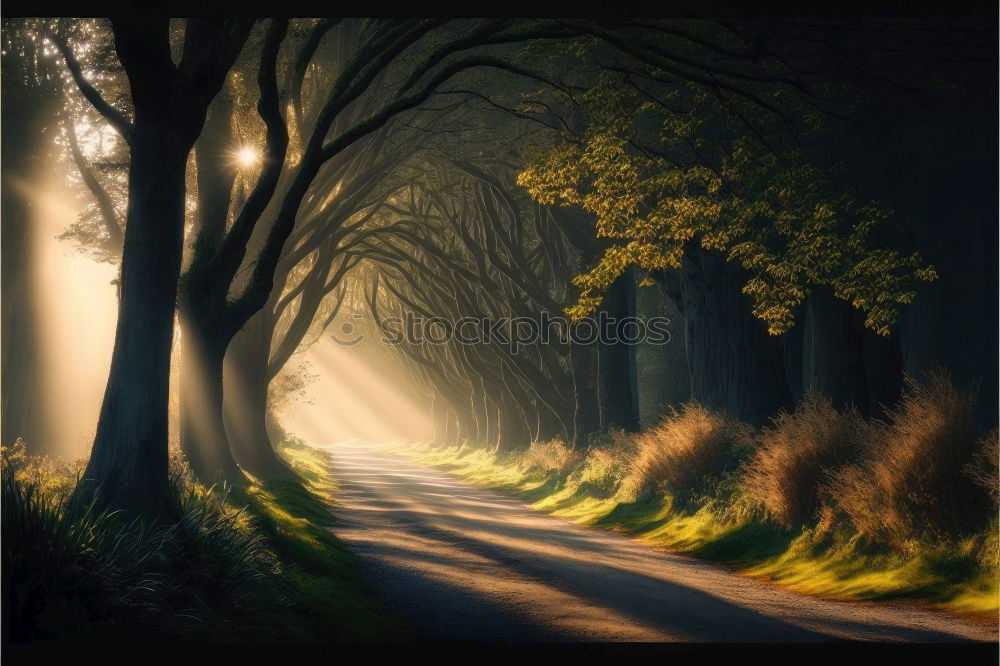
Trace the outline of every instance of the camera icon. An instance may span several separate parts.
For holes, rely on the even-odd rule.
[[[358,327],[349,320],[345,320],[339,325],[338,331],[329,335],[338,345],[349,347],[359,344],[364,338],[364,334],[356,331]],[[351,318],[355,320],[362,320],[365,316],[359,313],[355,313]]]

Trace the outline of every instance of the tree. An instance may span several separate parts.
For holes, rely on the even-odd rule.
[[[679,55],[676,44],[655,38],[630,43],[594,30],[632,59],[605,67],[605,74],[573,106],[588,119],[585,129],[567,132],[520,174],[519,180],[540,203],[579,207],[594,215],[597,235],[613,241],[597,264],[574,279],[582,294],[569,314],[578,317],[593,311],[630,264],[646,272],[643,284],[659,284],[684,314],[692,396],[735,417],[759,423],[793,399],[784,367],[786,342],[771,340],[749,315],[765,322],[772,336],[791,330],[795,312],[815,288],[826,289],[864,313],[866,326],[884,336],[899,319],[901,307],[913,300],[918,284],[937,278],[933,268],[924,264],[918,255],[868,243],[873,231],[889,213],[874,201],[858,205],[855,194],[839,189],[817,160],[826,110],[817,108],[819,98],[798,80],[770,70],[725,69],[704,54],[699,61]],[[726,49],[740,58],[737,44],[714,44],[713,50]],[[738,294],[748,295],[753,307],[746,313]]]
[[[200,357],[188,367],[211,367],[208,400],[193,399],[191,405],[199,405],[207,423],[209,462],[198,471],[201,476],[211,476],[219,460],[225,477],[236,478],[238,473],[226,452],[224,418],[218,397],[222,394],[219,356],[240,329],[271,300],[275,285],[280,283],[285,244],[293,235],[299,215],[327,217],[328,191],[315,195],[317,182],[340,185],[351,168],[351,151],[370,136],[375,136],[395,118],[425,102],[443,82],[470,68],[489,67],[530,75],[500,59],[483,55],[450,57],[478,47],[521,42],[531,38],[565,34],[565,29],[543,25],[518,28],[510,21],[480,21],[453,27],[433,21],[364,21],[342,45],[347,54],[328,81],[319,83],[319,101],[310,119],[300,104],[303,80],[324,34],[338,22],[321,21],[301,48],[291,72],[292,117],[300,142],[284,181],[281,177],[289,133],[277,102],[276,55],[281,38],[266,39],[275,55],[260,66],[260,114],[268,129],[265,167],[228,232],[214,245],[210,242],[198,242],[192,268],[184,278],[182,305],[189,323],[187,331]],[[241,437],[245,461],[256,460],[261,472],[277,463],[262,426]],[[321,229],[323,233],[335,233],[347,218],[342,214]],[[257,372],[253,394],[259,397],[266,389],[266,380]],[[249,278],[237,284],[238,273],[248,258]],[[386,165],[375,165],[361,182],[369,181]],[[400,82],[380,88],[374,84],[390,77]],[[270,219],[268,227],[257,227],[265,212]],[[257,228],[267,231],[252,244]],[[201,447],[188,437],[191,452]],[[194,435],[194,428],[184,428],[183,432]],[[266,335],[257,342],[266,344]],[[314,213],[307,208],[318,205]]]
[[[91,457],[73,497],[77,504],[94,501],[151,517],[177,515],[167,476],[167,397],[174,308],[181,257],[184,218],[185,166],[189,153],[202,128],[207,107],[217,92],[249,33],[251,22],[214,19],[187,20],[181,61],[177,66],[172,62],[167,19],[130,17],[112,20],[117,54],[128,76],[135,117],[131,122],[74,69],[74,58],[69,48],[61,48],[82,94],[127,140],[130,147],[128,209],[122,256],[119,317],[111,366]]]

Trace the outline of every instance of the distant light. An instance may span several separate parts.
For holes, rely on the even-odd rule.
[[[236,158],[241,167],[247,168],[251,167],[258,163],[260,159],[255,148],[248,146],[244,146],[237,151]]]

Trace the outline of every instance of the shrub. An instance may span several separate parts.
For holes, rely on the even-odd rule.
[[[839,413],[829,399],[822,396],[810,395],[805,398],[792,413],[783,412],[773,419],[773,426],[761,429],[760,446],[746,465],[740,485],[743,492],[750,500],[763,507],[770,517],[787,527],[803,525],[815,517],[820,507],[824,476],[827,470],[854,462],[858,457],[872,429],[854,408]]]
[[[588,449],[613,449],[622,452],[630,452],[634,449],[634,445],[631,434],[619,428],[607,428],[589,434],[587,438],[586,445]]]
[[[577,468],[574,477],[581,487],[598,497],[606,498],[616,494],[629,470],[628,461],[634,453],[634,447],[632,439],[628,434],[620,430],[614,430],[609,433],[607,446],[589,448],[583,461]]]
[[[37,487],[40,492],[56,501],[67,499],[74,488],[85,466],[85,460],[69,461],[63,458],[39,455],[29,455],[25,443],[20,437],[11,446],[3,448],[3,463],[10,471],[18,482]]]
[[[630,472],[625,484],[626,491],[636,496],[650,488],[665,482],[674,492],[696,491],[705,488],[705,481],[725,471],[734,469],[747,450],[751,432],[746,425],[731,421],[699,404],[693,402],[683,405],[680,411],[672,410],[660,424],[635,437],[636,452],[632,460]]]
[[[564,479],[582,458],[581,453],[568,446],[560,437],[544,442],[532,442],[528,449],[520,455],[520,463],[530,471],[537,472],[547,475],[553,475]]]
[[[888,426],[875,429],[864,461],[843,468],[832,476],[828,487],[835,500],[862,533],[899,545],[925,535],[953,537],[971,533],[983,527],[992,511],[984,488],[975,482],[965,471],[977,451],[978,438],[972,419],[975,391],[958,391],[945,374],[932,372],[922,384],[908,378],[904,392],[897,406],[889,412]]]
[[[998,442],[998,429],[994,429],[979,441],[979,451],[973,456],[973,461],[965,467],[966,474],[989,493],[994,505],[1000,503],[1000,442]]]

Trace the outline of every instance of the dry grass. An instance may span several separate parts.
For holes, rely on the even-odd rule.
[[[533,442],[525,452],[519,458],[520,463],[529,471],[565,478],[570,472],[582,459],[582,454],[566,444],[562,439],[558,438],[543,442]]]
[[[652,493],[637,502],[621,493],[609,497],[574,482],[588,462],[582,463],[565,484],[549,483],[527,473],[518,456],[498,456],[490,448],[460,447],[435,448],[426,445],[401,447],[398,451],[481,486],[500,489],[533,504],[533,508],[583,524],[627,533],[646,543],[726,563],[732,567],[806,593],[835,597],[896,600],[903,598],[939,604],[954,611],[976,614],[995,621],[998,601],[997,588],[1000,549],[996,519],[985,523],[979,533],[958,541],[927,540],[906,551],[886,548],[886,544],[859,538],[843,512],[824,506],[817,527],[786,529],[771,521],[761,522],[759,512],[744,512],[731,495],[740,496],[739,483],[714,483],[698,504],[678,503],[676,494]],[[603,443],[595,460],[608,452],[608,445]]]
[[[693,402],[684,405],[680,411],[672,410],[660,424],[635,437],[636,452],[631,465],[631,471],[625,485],[627,492],[636,495],[664,483],[675,492],[703,489],[706,478],[735,466],[739,451],[750,439],[750,429],[745,425],[733,422],[699,404]]]
[[[979,451],[973,456],[973,461],[965,467],[965,471],[968,476],[988,492],[994,504],[1000,504],[1000,441],[998,441],[998,429],[994,428],[991,432],[981,439],[979,443]]]
[[[609,432],[596,434],[586,452],[576,453],[559,441],[533,445],[525,454],[497,455],[495,450],[453,447],[413,451],[421,461],[440,466],[477,484],[511,491],[540,510],[590,525],[623,531],[653,544],[723,562],[806,593],[869,599],[912,599],[935,603],[959,612],[996,617],[1000,571],[1000,527],[997,520],[998,470],[997,430],[981,437],[971,421],[973,393],[959,391],[940,374],[921,385],[911,382],[886,422],[862,419],[854,410],[838,411],[825,398],[809,397],[794,412],[781,414],[759,434],[693,403],[669,414],[658,426],[637,435]],[[771,518],[763,520],[762,505]]]
[[[945,374],[934,373],[923,384],[910,379],[899,403],[889,414],[889,425],[878,428],[863,462],[843,468],[831,477],[828,488],[838,504],[862,533],[898,546],[924,536],[960,537],[979,530],[994,511],[986,490],[965,472],[976,455],[980,440],[972,420],[975,392],[957,390]]]
[[[593,446],[588,449],[584,458],[571,475],[578,486],[596,497],[607,498],[616,495],[629,471],[629,462],[634,454],[634,440],[629,434],[619,430],[614,430],[608,433],[606,446]]]
[[[827,471],[853,462],[858,458],[873,429],[854,408],[840,413],[826,396],[806,396],[793,413],[782,412],[773,421],[773,426],[762,429],[760,436],[760,447],[746,466],[741,483],[743,493],[752,501],[761,506],[771,518],[788,527],[804,525],[814,519],[821,506],[822,486]]]
[[[576,478],[578,485],[597,497],[609,497],[615,494],[627,471],[627,466],[621,458],[612,451],[605,449],[590,449],[577,471]]]

